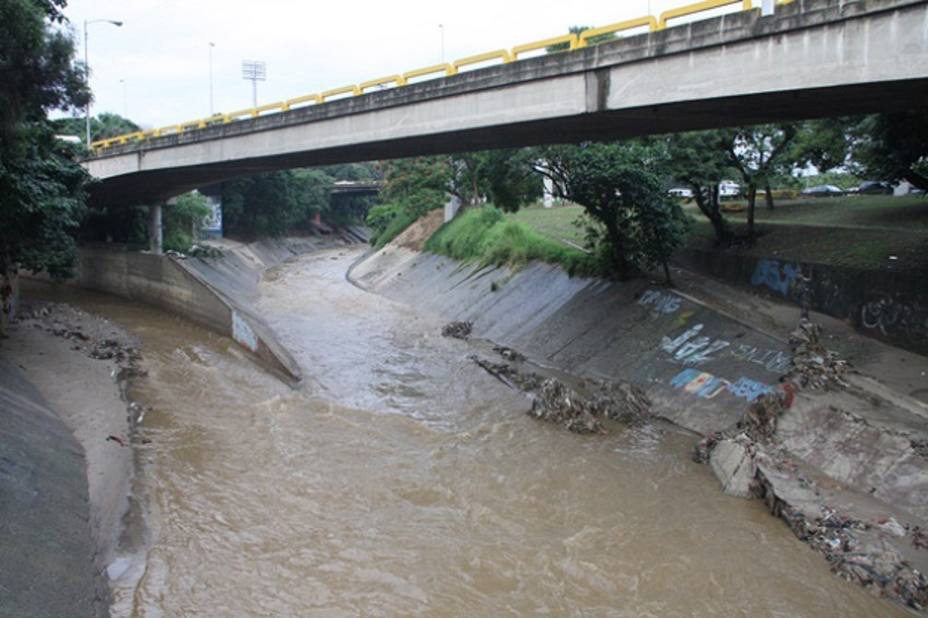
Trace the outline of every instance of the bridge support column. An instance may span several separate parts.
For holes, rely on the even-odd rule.
[[[150,206],[150,215],[148,229],[149,243],[151,252],[160,255],[163,251],[162,209],[162,203],[157,203]]]

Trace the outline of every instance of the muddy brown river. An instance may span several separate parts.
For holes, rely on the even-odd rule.
[[[885,616],[905,613],[832,575],[825,561],[800,542],[758,502],[725,497],[708,468],[689,461],[694,436],[661,423],[626,430],[615,425],[607,436],[579,436],[525,416],[530,403],[468,361],[474,344],[440,337],[441,320],[360,290],[345,280],[345,272],[360,250],[344,249],[313,254],[286,264],[266,276],[260,310],[301,364],[307,380],[295,391],[258,368],[228,341],[168,315],[102,296],[80,295],[78,304],[118,321],[142,338],[147,377],[134,388],[134,397],[151,408],[140,425],[138,496],[146,528],[130,528],[121,557],[109,570],[116,580],[114,616],[320,616]]]

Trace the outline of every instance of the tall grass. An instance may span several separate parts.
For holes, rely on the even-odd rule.
[[[463,261],[474,261],[484,265],[506,265],[517,269],[532,261],[541,261],[559,265],[572,275],[590,275],[596,272],[596,260],[583,252],[541,235],[524,224],[505,218],[502,212],[490,205],[466,210],[434,233],[425,244],[426,250]]]

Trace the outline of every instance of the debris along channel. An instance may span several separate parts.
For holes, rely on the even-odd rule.
[[[850,369],[849,364],[821,344],[821,326],[803,318],[791,335],[792,362],[777,391],[763,396],[745,410],[742,419],[728,430],[708,435],[696,445],[693,458],[698,462],[711,464],[728,494],[762,499],[772,514],[784,520],[797,537],[825,556],[834,572],[880,596],[888,598],[916,610],[923,610],[928,604],[928,581],[924,573],[926,562],[923,526],[912,514],[887,512],[890,507],[842,486],[794,457],[780,440],[777,430],[779,421],[807,392],[822,389],[833,392],[851,388],[845,378]]]
[[[556,377],[546,377],[532,371],[523,371],[514,366],[526,363],[526,357],[514,349],[503,346],[494,346],[493,350],[507,362],[497,363],[472,354],[469,358],[484,370],[509,387],[527,394],[532,399],[532,406],[528,414],[537,419],[562,425],[572,432],[583,434],[595,433],[604,434],[606,429],[602,421],[607,419],[627,424],[641,423],[648,415],[651,404],[644,392],[631,384],[575,379],[576,386],[572,387]],[[472,324],[468,322],[451,322],[442,327],[441,336],[467,340],[472,330]]]

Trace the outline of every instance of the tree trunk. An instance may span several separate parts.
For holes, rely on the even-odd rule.
[[[769,183],[765,183],[765,195],[766,205],[769,210],[774,210],[774,201],[771,188]]]
[[[748,185],[747,199],[748,203],[747,222],[747,235],[749,239],[754,239],[754,233],[755,210],[757,187],[754,183]]]
[[[616,277],[621,281],[627,280],[629,275],[629,266],[623,250],[620,233],[618,228],[613,221],[612,223],[605,223],[609,245],[609,251],[612,263],[616,271]]]
[[[719,202],[719,192],[718,185],[707,187],[697,186],[692,186],[697,206],[710,222],[713,227],[718,245],[725,247],[729,245],[731,241],[731,231],[728,226],[726,221],[721,213]]]
[[[672,282],[668,264],[667,260],[663,260],[662,264],[665,277],[665,282],[668,286],[672,286]]]

